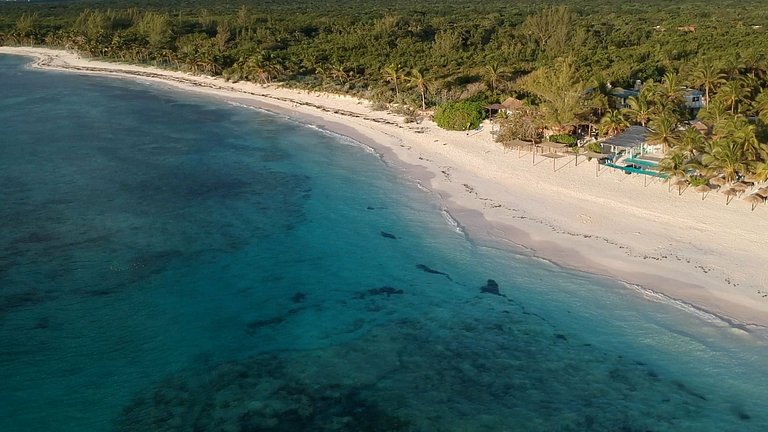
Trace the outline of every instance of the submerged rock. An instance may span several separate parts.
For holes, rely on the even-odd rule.
[[[503,331],[487,331],[498,327],[500,315],[487,313],[467,317],[458,312],[438,319],[434,314],[418,319],[398,319],[378,324],[358,337],[317,349],[292,349],[268,352],[215,365],[205,362],[174,374],[137,393],[114,423],[114,432],[219,432],[232,431],[265,432],[361,432],[496,431],[676,431],[690,423],[694,427],[725,418],[742,425],[764,424],[763,412],[713,394],[714,403],[707,402],[700,393],[681,381],[648,377],[648,368],[633,361],[606,354],[602,349],[563,342],[552,344],[558,333],[547,323],[513,309],[514,315],[505,317]],[[566,408],[570,415],[550,415]],[[280,336],[277,326],[264,329]],[[602,402],[583,395],[600,394]]]
[[[492,279],[488,279],[486,285],[482,286],[481,288],[481,292],[483,293],[487,293],[497,295],[501,295],[499,290],[499,286],[497,282],[496,281]]]
[[[397,289],[393,287],[387,286],[382,287],[368,290],[368,294],[373,295],[385,295],[388,297],[394,294],[402,294],[405,292],[401,289]]]
[[[348,383],[333,381],[307,383],[298,372],[286,367],[277,356],[265,356],[257,359],[226,363],[211,370],[203,379],[187,374],[169,377],[145,395],[140,395],[126,408],[118,419],[115,430],[122,432],[142,431],[173,432],[218,431],[307,432],[402,432],[414,430],[409,422],[387,411],[364,389]]]
[[[388,297],[392,295],[399,295],[404,294],[404,291],[390,286],[383,286],[378,288],[373,288],[363,292],[356,293],[353,297],[355,299],[360,300],[364,299],[369,296],[379,296],[384,295]]]
[[[281,317],[276,317],[268,319],[260,320],[256,320],[249,322],[246,326],[246,332],[250,335],[254,334],[258,330],[264,327],[277,325],[285,321],[285,317],[279,316]]]
[[[449,280],[453,281],[451,277],[447,273],[436,270],[429,267],[423,264],[417,264],[416,267],[417,269],[421,270],[426,273],[442,275],[449,279]]]

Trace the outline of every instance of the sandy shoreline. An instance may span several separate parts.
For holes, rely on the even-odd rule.
[[[478,132],[466,133],[443,131],[427,120],[419,124],[404,124],[400,116],[370,110],[370,103],[350,97],[315,93],[249,83],[228,83],[223,80],[152,68],[86,60],[68,52],[34,48],[0,47],[0,53],[38,57],[37,67],[151,80],[241,101],[292,117],[298,117],[370,145],[389,159],[397,160],[413,176],[443,197],[447,209],[461,224],[471,237],[488,244],[524,246],[530,254],[563,266],[606,276],[640,286],[760,332],[768,325],[768,205],[751,212],[749,205],[737,198],[727,207],[723,196],[713,191],[705,200],[691,189],[680,196],[657,181],[645,186],[643,178],[605,170],[595,177],[595,162],[581,158],[577,167],[571,157],[558,160],[554,173],[551,159],[538,158],[533,166],[530,154],[519,157],[516,151],[506,152],[493,141],[488,123]]]

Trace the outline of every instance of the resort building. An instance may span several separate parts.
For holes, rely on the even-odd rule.
[[[703,98],[704,94],[700,90],[687,88],[686,87],[683,97],[686,107],[691,117],[695,118],[699,110],[704,106],[704,102]]]
[[[509,97],[501,103],[497,103],[485,106],[485,109],[488,110],[489,118],[493,118],[497,114],[503,112],[509,114],[511,114],[523,107],[525,105],[524,101],[517,99],[513,97]]]
[[[620,109],[629,108],[628,101],[629,97],[637,97],[643,84],[638,80],[633,89],[626,89],[619,87],[611,88],[608,96],[609,100],[609,105],[614,109]],[[703,94],[700,90],[688,88],[684,88],[682,96],[685,106],[692,118],[695,117],[698,112],[704,105]]]
[[[637,97],[639,94],[639,89],[635,90],[635,89],[630,90],[619,87],[611,88],[608,96],[609,102],[609,106],[614,109],[622,109],[629,108],[628,101],[629,97]]]
[[[642,126],[631,126],[623,132],[602,142],[604,152],[614,154],[609,159],[601,163],[607,167],[622,171],[627,174],[638,174],[643,175],[647,178],[663,178],[667,177],[659,172],[658,166],[663,156],[663,149],[661,145],[652,144],[647,141],[651,130]]]
[[[603,141],[603,146],[605,150],[609,150],[611,153],[618,154],[629,152],[638,153],[657,153],[661,154],[661,145],[653,145],[648,143],[648,137],[651,131],[647,128],[642,126],[632,125],[624,131],[614,136]]]

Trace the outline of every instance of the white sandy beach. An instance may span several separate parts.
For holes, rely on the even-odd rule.
[[[539,157],[533,166],[530,153],[519,158],[516,151],[506,151],[492,139],[489,124],[471,133],[443,131],[428,119],[419,124],[405,124],[400,116],[371,110],[368,102],[349,97],[305,92],[244,82],[228,84],[225,80],[145,67],[88,60],[71,53],[39,48],[0,47],[0,53],[38,57],[37,67],[135,78],[142,80],[157,80],[182,88],[209,93],[229,99],[244,98],[254,105],[295,117],[302,117],[372,146],[442,197],[447,210],[458,220],[471,237],[487,242],[522,245],[530,254],[563,266],[600,274],[651,290],[758,331],[768,326],[768,206],[761,205],[753,212],[748,204],[737,197],[726,207],[724,196],[714,191],[705,199],[691,189],[681,195],[657,180],[645,187],[643,176],[629,176],[606,168],[595,177],[595,162],[580,158],[576,167],[572,157],[559,159],[554,173],[551,160]]]

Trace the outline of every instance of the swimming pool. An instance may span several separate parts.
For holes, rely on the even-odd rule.
[[[624,163],[632,164],[637,165],[644,167],[657,167],[659,163],[651,161],[642,159],[639,159],[634,157],[630,157],[623,160]]]
[[[629,166],[624,166],[615,164],[613,163],[607,162],[603,165],[613,168],[621,170],[628,174],[639,174],[666,179],[667,175],[660,173],[657,171],[636,168]]]

